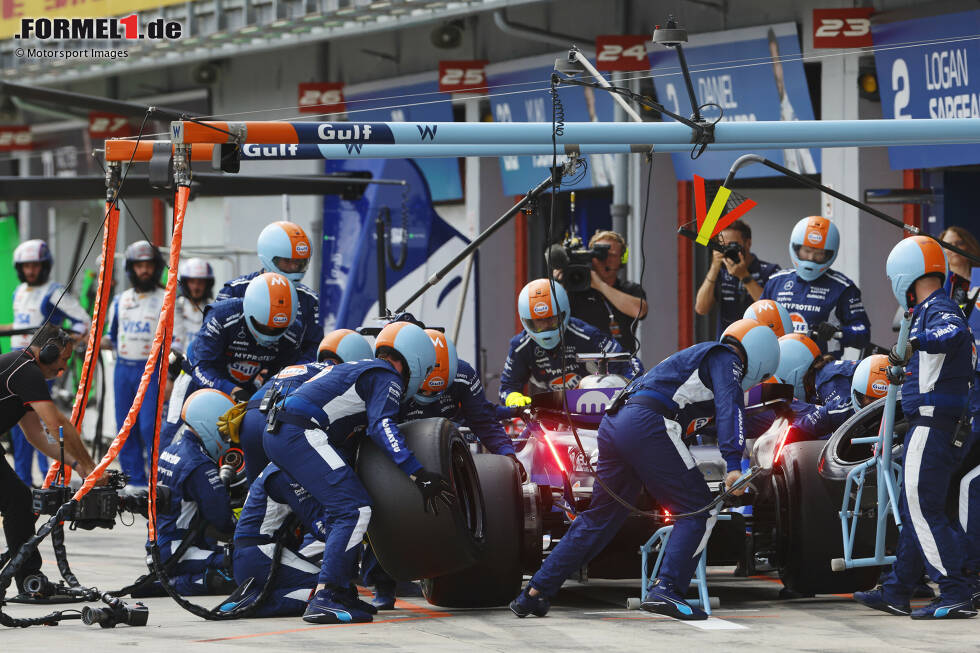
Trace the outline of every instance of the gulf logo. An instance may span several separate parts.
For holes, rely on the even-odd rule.
[[[445,382],[442,377],[437,376],[433,378],[430,378],[426,384],[430,388],[439,388],[444,386]]]
[[[557,389],[562,388],[573,388],[579,379],[579,375],[573,372],[574,373],[568,373],[563,376],[552,379],[549,383],[551,386]]]
[[[887,394],[888,386],[886,382],[878,380],[872,383],[871,388],[874,394],[880,396]]]
[[[542,316],[549,312],[549,305],[543,302],[539,302],[534,305],[532,311],[537,315]]]
[[[814,231],[810,231],[807,235],[807,239],[811,244],[815,245],[819,245],[822,243],[823,239],[822,235],[818,232]]]
[[[288,378],[301,375],[306,372],[306,365],[294,365],[285,368],[277,374],[277,378]]]
[[[284,313],[279,312],[272,316],[271,320],[273,325],[277,327],[281,327],[287,325],[289,321],[289,316]]]
[[[227,365],[227,369],[231,377],[240,382],[247,382],[251,380],[260,369],[260,363],[252,361],[233,361]]]
[[[792,323],[794,333],[800,333],[807,334],[809,330],[807,322],[803,316],[798,313],[790,313],[790,319]]]
[[[305,242],[300,242],[295,245],[294,250],[296,255],[300,258],[307,258],[309,254],[309,245]]]

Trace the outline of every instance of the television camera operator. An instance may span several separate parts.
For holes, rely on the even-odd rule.
[[[589,324],[616,340],[623,350],[636,353],[637,347],[633,324],[646,316],[648,308],[645,292],[639,284],[620,279],[618,273],[629,257],[625,239],[619,233],[609,230],[596,232],[589,241],[587,248],[582,247],[581,239],[575,237],[568,239],[562,244],[554,244],[548,249],[547,258],[555,278],[560,281],[568,293],[572,316]]]
[[[721,249],[713,248],[711,263],[704,280],[697,291],[695,313],[707,316],[714,306],[718,304],[717,338],[733,322],[742,318],[746,309],[762,296],[765,285],[771,274],[780,269],[778,264],[763,261],[751,253],[752,236],[750,227],[739,219],[719,233],[716,240]]]
[[[71,420],[58,410],[52,400],[47,381],[56,378],[65,370],[74,346],[72,335],[49,322],[40,329],[27,348],[0,355],[0,432],[5,432],[17,424],[22,429],[29,443],[50,458],[57,460],[61,457],[57,435],[61,426],[64,434],[64,462],[83,476],[90,474],[95,466]],[[11,558],[36,531],[31,491],[12,470],[4,456],[0,454],[0,513],[3,517],[3,529]],[[35,552],[16,574],[15,578],[18,588],[23,593],[23,578],[40,573],[41,561],[39,553]]]

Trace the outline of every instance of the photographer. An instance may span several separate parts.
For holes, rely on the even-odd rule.
[[[700,315],[707,315],[717,302],[718,306],[717,332],[718,336],[733,322],[742,318],[747,307],[761,297],[765,285],[771,274],[780,269],[778,264],[763,261],[751,253],[751,228],[745,223],[738,219],[717,235],[717,241],[727,252],[712,251],[712,263],[697,293],[695,307],[695,312]]]
[[[590,285],[582,289],[576,288],[572,278],[566,279],[564,271],[569,268],[555,270],[555,278],[562,282],[568,292],[572,316],[586,322],[617,341],[624,351],[635,352],[637,345],[634,334],[634,322],[645,317],[648,309],[645,293],[639,284],[619,279],[618,272],[627,259],[628,254],[625,239],[615,231],[597,231],[590,240],[587,248],[595,253],[588,255],[591,260]],[[551,259],[557,263],[562,258],[558,254]],[[581,278],[584,282],[584,270]]]
[[[16,425],[20,426],[30,444],[55,461],[61,457],[57,436],[59,427],[64,427],[64,462],[85,477],[96,467],[70,420],[55,407],[46,381],[56,378],[63,372],[72,353],[73,343],[71,335],[50,323],[41,328],[28,348],[0,355],[0,432],[4,432]],[[33,508],[31,491],[11,469],[4,456],[0,455],[0,509],[6,541],[12,556],[35,533]],[[40,572],[41,557],[36,551],[16,574],[16,583],[22,592],[23,578]]]

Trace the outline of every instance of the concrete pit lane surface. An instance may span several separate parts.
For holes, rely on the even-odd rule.
[[[169,597],[144,599],[150,613],[147,627],[118,626],[111,630],[83,624],[80,620],[64,621],[56,628],[39,626],[0,630],[0,651],[11,653],[63,650],[97,652],[120,650],[169,651],[272,651],[375,649],[415,651],[516,651],[658,650],[779,651],[941,651],[945,652],[977,651],[980,646],[980,620],[925,622],[890,616],[857,605],[846,595],[780,600],[781,583],[774,577],[733,578],[730,568],[710,568],[711,595],[720,597],[720,606],[707,622],[685,622],[625,609],[625,598],[639,594],[639,581],[567,582],[546,618],[517,619],[506,607],[464,610],[435,608],[421,599],[400,599],[396,611],[379,613],[372,624],[321,626],[304,623],[299,617],[207,622],[181,609]],[[119,524],[112,530],[66,532],[70,564],[80,581],[104,591],[122,587],[144,572],[145,519],[139,518],[130,528]],[[4,610],[15,617],[40,616],[55,606],[6,605]],[[54,580],[58,575],[49,541],[41,545],[45,573]],[[194,597],[194,602],[207,606],[217,605],[222,597]],[[102,603],[62,605],[66,609]]]

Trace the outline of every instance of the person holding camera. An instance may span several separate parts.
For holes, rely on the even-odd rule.
[[[742,318],[747,308],[762,296],[763,290],[770,276],[781,268],[778,264],[763,261],[751,253],[751,228],[741,220],[736,220],[718,235],[717,242],[725,251],[713,251],[711,264],[705,278],[697,292],[695,307],[695,313],[706,316],[718,303],[717,338],[733,322]]]
[[[85,477],[96,467],[72,422],[53,403],[47,381],[58,377],[65,369],[74,344],[71,334],[48,322],[41,328],[27,348],[0,355],[0,433],[19,425],[29,443],[48,457],[58,460],[61,456],[57,435],[61,426],[64,434],[64,462]],[[0,455],[0,513],[3,517],[4,535],[12,557],[35,532],[32,493],[10,467],[5,456]],[[20,592],[24,578],[39,573],[41,565],[41,555],[35,551],[14,577]]]
[[[638,347],[634,332],[635,324],[646,316],[648,308],[645,293],[639,284],[622,280],[617,276],[621,268],[627,261],[628,255],[625,239],[616,231],[597,231],[588,242],[588,250],[592,251],[589,285],[583,289],[572,288],[560,270],[556,276],[565,286],[568,292],[571,309],[571,316],[595,327],[601,332],[610,336],[626,351],[635,353]]]

